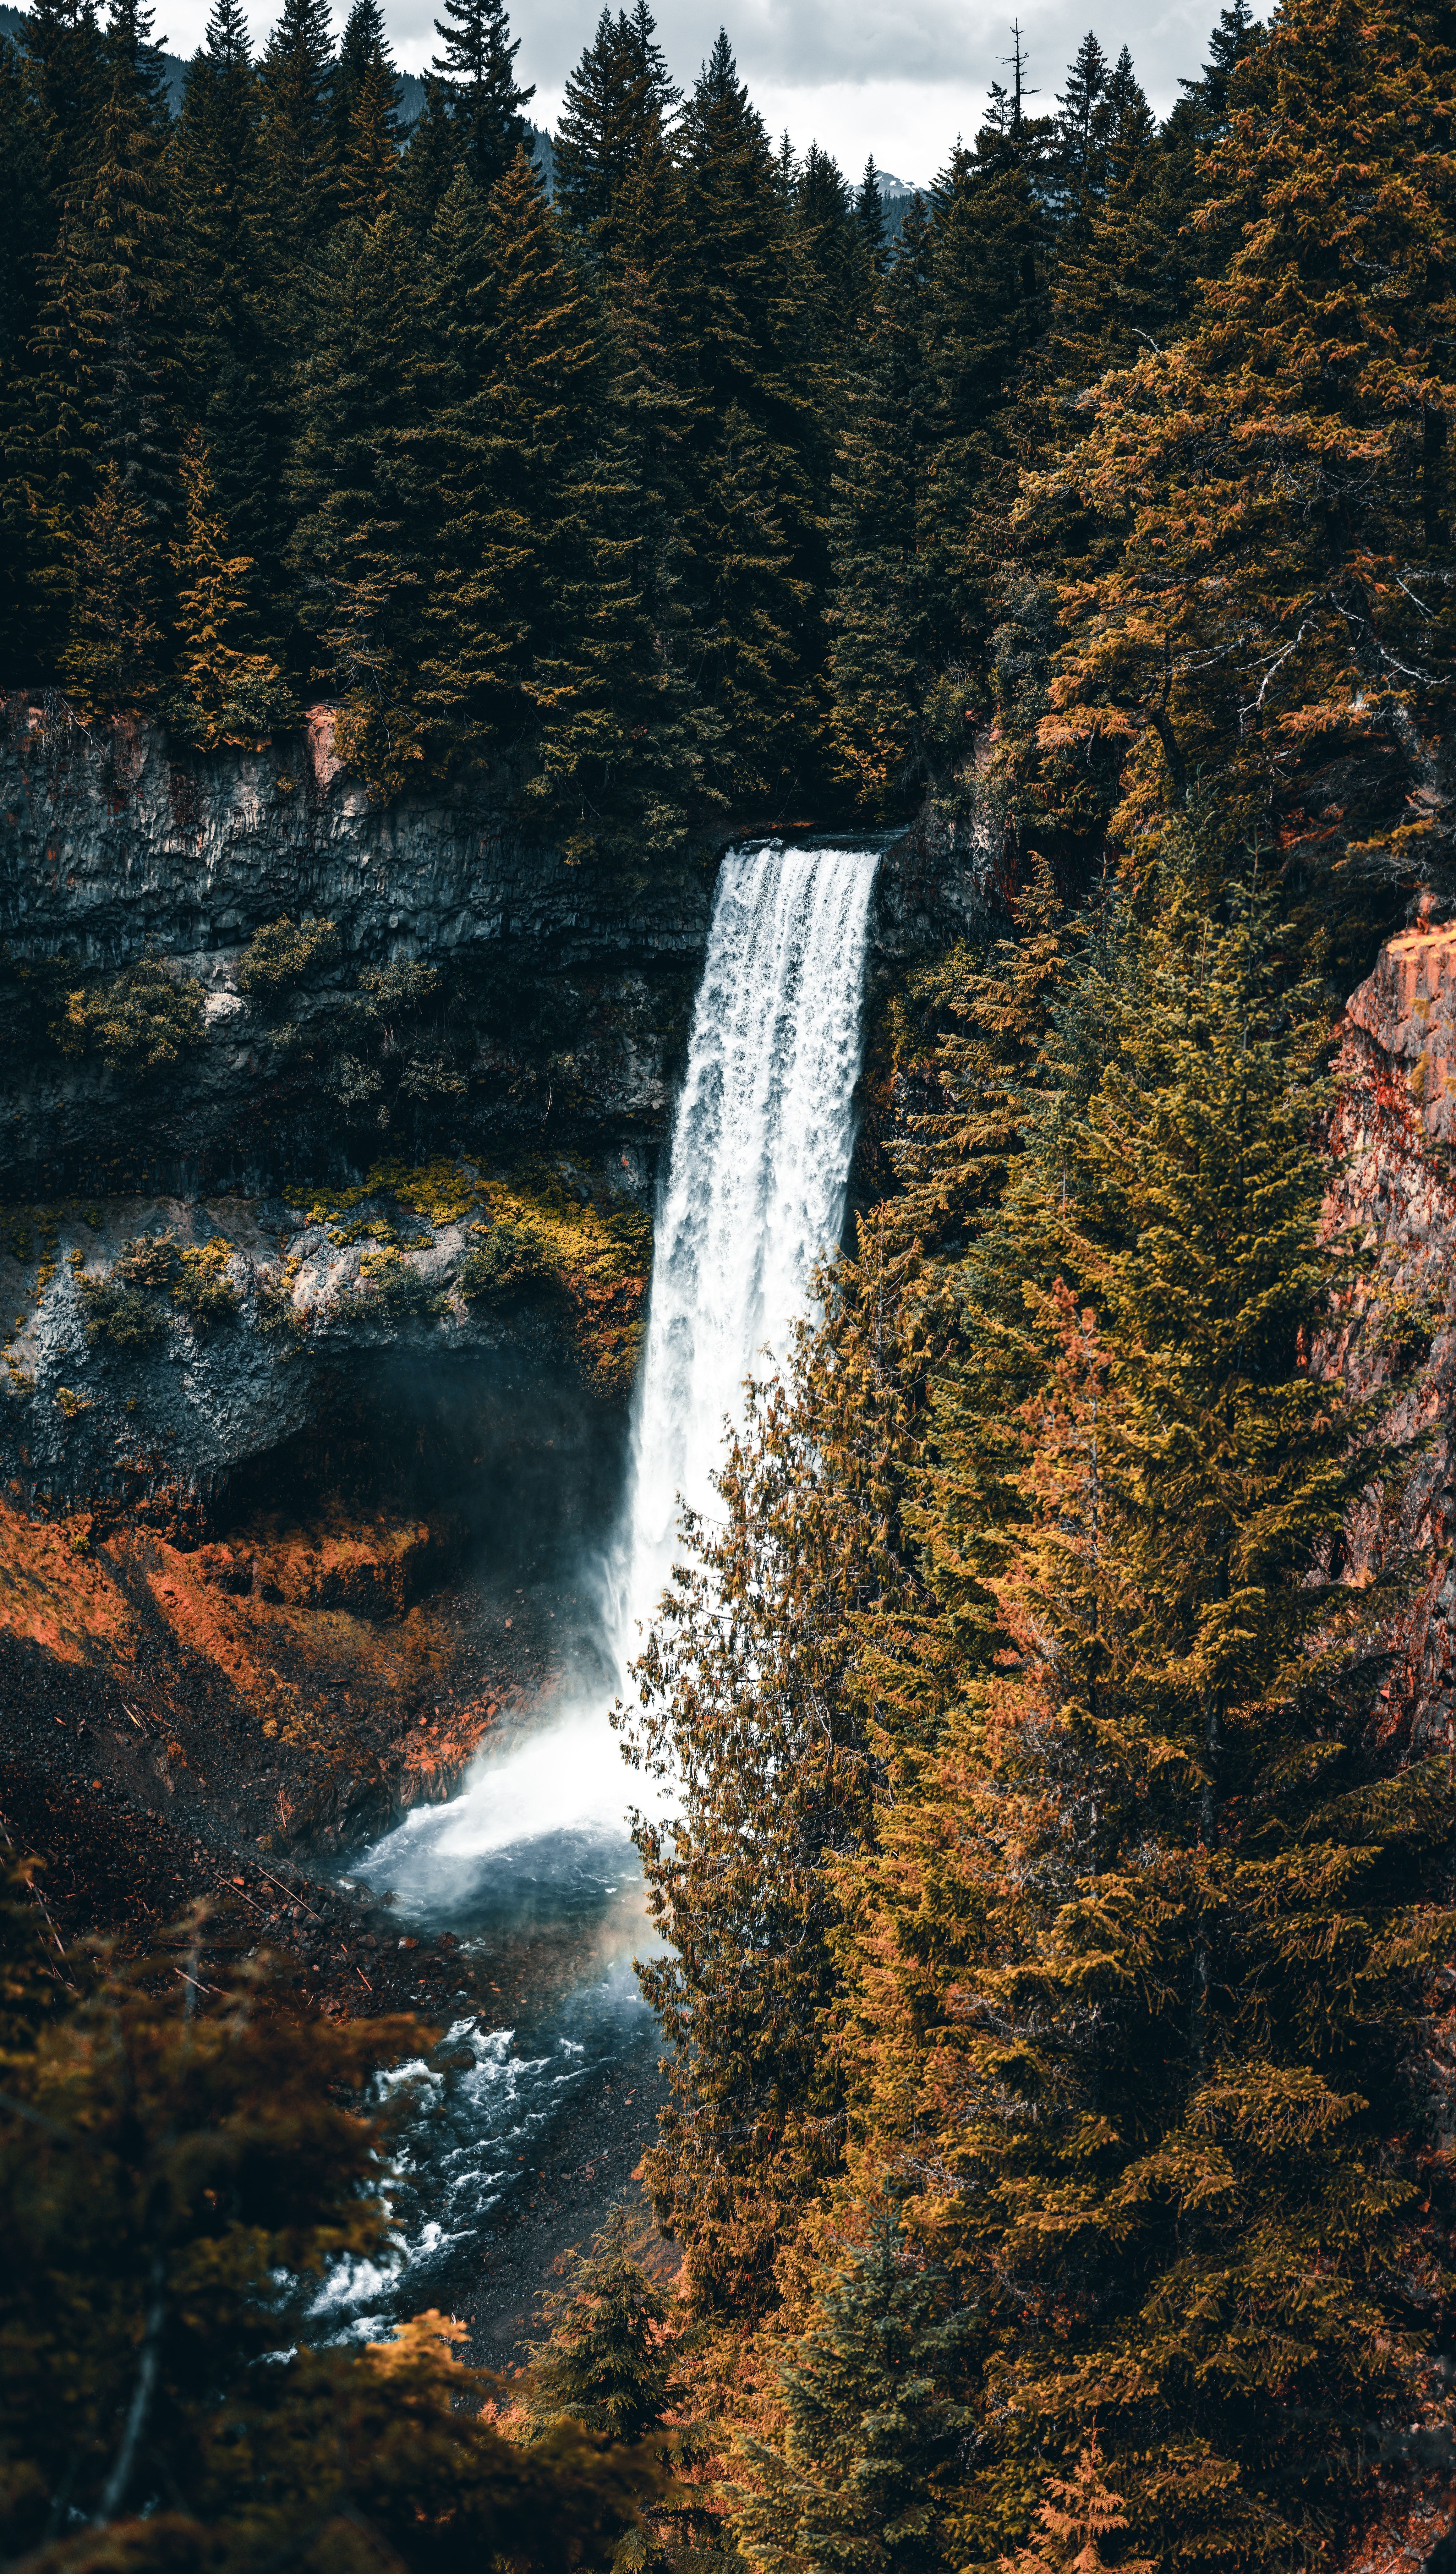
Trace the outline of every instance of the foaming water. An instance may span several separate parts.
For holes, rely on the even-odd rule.
[[[815,1266],[841,1234],[852,1139],[864,952],[876,857],[863,849],[785,849],[772,842],[731,851],[722,867],[657,1226],[649,1327],[634,1414],[632,1468],[622,1525],[603,1578],[603,1645],[620,1697],[632,1695],[631,1665],[674,1564],[681,1500],[708,1509],[727,1422],[740,1416],[744,1375],[784,1356],[793,1324],[808,1307]],[[648,2057],[654,2034],[630,1964],[649,1942],[639,1870],[625,1820],[630,1789],[610,1719],[611,1691],[579,1684],[523,1739],[487,1748],[449,1807],[419,1809],[366,1856],[358,1873],[395,1894],[403,1916],[435,1930],[447,1926],[486,1954],[499,1939],[529,1937],[537,2000],[530,2027],[488,2031],[468,2021],[451,2031],[455,2070],[416,2070],[432,2097],[417,2164],[407,2158],[400,2255],[415,2288],[448,2243],[479,2225],[512,2179],[535,2131],[606,2062]],[[357,2314],[387,2283],[340,2273],[328,2292]]]

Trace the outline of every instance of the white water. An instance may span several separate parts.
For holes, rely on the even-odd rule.
[[[785,850],[770,843],[731,852],[723,866],[658,1220],[650,1320],[634,1418],[632,1469],[623,1518],[604,1581],[604,1642],[619,1695],[631,1692],[631,1665],[674,1563],[680,1497],[710,1511],[726,1416],[739,1415],[743,1377],[785,1357],[794,1321],[808,1309],[815,1266],[840,1237],[853,1132],[852,1094],[859,1061],[862,969],[875,857],[848,849]],[[568,1696],[511,1750],[483,1756],[450,1806],[418,1809],[364,1859],[361,1875],[396,1892],[404,1915],[458,1929],[482,1962],[514,1938],[573,1958],[511,2028],[460,2021],[450,2039],[475,2059],[467,2072],[412,2068],[431,2098],[407,2156],[397,2278],[420,2281],[513,2190],[574,2099],[613,2065],[649,2082],[658,2039],[631,1967],[645,1934],[641,1881],[625,1824],[631,1788],[609,1718],[611,1684]],[[343,2265],[321,2301],[365,2333],[393,2280]]]
[[[840,1237],[853,1132],[853,1090],[859,1062],[863,961],[875,856],[851,849],[786,849],[768,842],[729,852],[721,873],[657,1226],[650,1317],[634,1418],[633,1461],[622,1527],[608,1567],[603,1621],[619,1694],[631,1694],[630,1668],[675,1562],[680,1495],[699,1510],[711,1507],[726,1418],[740,1415],[743,1377],[785,1356],[794,1321],[807,1310],[815,1267]],[[450,1807],[418,1810],[365,1861],[365,1873],[437,1913],[489,1854],[516,1852],[546,1836],[621,1835],[628,1796],[621,1756],[602,1695],[570,1699],[517,1749],[483,1757]]]

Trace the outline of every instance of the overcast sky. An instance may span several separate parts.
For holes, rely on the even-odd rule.
[[[775,136],[786,127],[799,151],[816,139],[856,178],[871,150],[879,167],[921,185],[940,167],[957,133],[974,134],[988,89],[1010,47],[1009,29],[998,8],[969,11],[956,0],[659,0],[659,33],[678,82],[690,85],[716,35],[722,14],[752,99]],[[1020,0],[1029,78],[1049,110],[1075,46],[1090,23],[1111,55],[1126,41],[1152,105],[1164,110],[1176,96],[1178,75],[1197,72],[1219,0],[1142,0],[1089,12],[1088,0]],[[592,35],[602,0],[527,0],[510,11],[521,41],[517,73],[538,88],[531,112],[538,122],[556,126],[565,78]],[[385,0],[385,15],[401,69],[424,70],[437,46],[431,23],[443,0]],[[170,51],[189,55],[201,40],[210,0],[157,0],[156,30]],[[264,1],[249,8],[255,39],[261,44],[275,11]],[[348,0],[334,14],[342,28]]]

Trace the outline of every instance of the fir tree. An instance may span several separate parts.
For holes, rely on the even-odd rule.
[[[888,261],[888,247],[880,178],[870,154],[867,159],[855,203],[855,214],[863,244],[871,266],[876,275],[882,275]]]
[[[87,716],[124,710],[149,711],[159,701],[161,632],[159,621],[160,552],[153,523],[140,503],[127,491],[115,461],[109,461],[103,473],[95,500],[82,519],[75,566],[70,636],[61,664],[66,686],[79,712]]]
[[[637,1971],[669,2037],[672,2100],[644,2169],[661,2225],[683,2245],[686,2300],[699,2316],[750,2318],[773,2308],[795,2220],[838,2164],[844,2141],[841,2069],[818,2027],[836,1987],[834,1948],[843,1914],[832,1863],[861,1849],[873,1785],[861,1703],[844,1685],[858,1617],[898,1582],[898,1506],[920,1357],[894,1322],[913,1256],[886,1261],[873,1231],[861,1228],[859,1262],[841,1269],[819,1339],[798,1347],[788,1380],[753,1389],[744,1434],[731,1442],[718,1482],[722,1515],[712,1524],[685,1517],[685,1552],[637,1670],[643,1705],[619,1717],[633,1765],[675,1783],[676,1821],[634,1818],[654,1917],[672,1944]]]
[[[256,633],[248,605],[249,560],[226,556],[227,529],[218,512],[208,451],[195,433],[182,455],[181,472],[186,504],[185,533],[174,552],[177,605],[176,685],[168,707],[173,728],[204,750],[224,742],[255,742],[288,724],[297,712],[276,660],[256,648]]]
[[[871,326],[847,372],[831,490],[830,557],[833,585],[829,618],[833,739],[841,762],[859,797],[874,811],[888,810],[924,774],[921,750],[921,710],[934,677],[936,636],[929,622],[919,545],[919,521],[929,460],[934,394],[928,363],[926,297],[930,255],[926,214],[918,198],[905,218],[897,256],[876,297]]]
[[[376,56],[382,59],[393,83],[394,68],[379,0],[353,0],[340,44],[332,82],[335,156],[341,169],[348,155],[352,123],[361,90]],[[390,103],[392,110],[397,102],[392,85]]]
[[[284,367],[266,213],[259,88],[240,0],[216,0],[203,49],[190,66],[174,152],[176,195],[187,290],[184,354],[190,412],[206,438],[219,509],[240,556],[250,559],[249,603],[268,631],[278,619],[284,590],[281,482],[287,435]]]
[[[46,650],[38,588],[31,566],[31,507],[27,486],[18,468],[33,423],[32,342],[38,318],[42,258],[54,237],[56,217],[48,186],[46,136],[34,84],[24,76],[17,51],[8,44],[0,48],[0,231],[11,250],[0,271],[0,653],[11,671],[42,666]]]
[[[957,2301],[953,2282],[942,2266],[926,2258],[892,2213],[880,2216],[866,2244],[841,2262],[780,2366],[785,2435],[781,2452],[752,2437],[743,2443],[752,2485],[736,2497],[734,2528],[763,2574],[827,2574],[844,2565],[893,2565],[908,2574],[932,2574],[962,2560],[960,2542],[965,2523],[961,2449],[976,2417],[963,2398],[963,2344],[974,2341],[977,2317]]]
[[[319,263],[308,355],[301,368],[299,431],[288,473],[298,519],[289,552],[298,588],[298,616],[317,650],[312,675],[327,682],[343,701],[335,740],[380,799],[397,794],[423,750],[414,678],[425,582],[426,521],[414,451],[419,425],[419,367],[413,305],[411,244],[397,216],[387,215],[370,230],[351,222],[339,227]]]
[[[260,71],[261,141],[273,252],[284,294],[297,300],[336,213],[337,153],[332,97],[335,64],[328,0],[284,0],[281,15],[270,35]]]
[[[11,1883],[0,1919],[0,2194],[8,2253],[0,2286],[0,2540],[9,2558],[64,2564],[81,2574],[205,2564],[240,2574],[279,2553],[318,2573],[367,2574],[382,2558],[411,2571],[500,2558],[540,2572],[600,2563],[630,2522],[641,2482],[569,2427],[525,2451],[480,2420],[484,2386],[454,2355],[461,2328],[430,2312],[364,2351],[294,2348],[280,2284],[384,2245],[389,2213],[377,2183],[391,2140],[385,2122],[354,2109],[376,2070],[418,2046],[418,2024],[404,2018],[332,2028],[259,2000],[268,1965],[234,1964],[229,1927],[192,1920],[130,1968],[106,1954],[57,1956],[24,1884]]]
[[[89,181],[96,123],[106,94],[107,72],[96,0],[37,0],[28,17],[25,41],[25,79],[44,137],[49,189],[58,206],[77,205]]]
[[[1068,503],[1089,514],[1086,607],[1063,643],[1043,743],[1074,757],[1096,736],[1124,749],[1119,833],[1150,827],[1202,762],[1227,763],[1251,790],[1314,736],[1400,742],[1414,782],[1426,774],[1411,709],[1447,667],[1453,634],[1440,565],[1448,505],[1444,420],[1448,292],[1432,246],[1450,240],[1449,194],[1409,137],[1438,130],[1446,73],[1415,22],[1294,6],[1234,78],[1231,128],[1204,169],[1212,219],[1231,245],[1226,273],[1204,283],[1199,327],[1104,385],[1085,442],[1022,496],[1023,532],[1040,529],[1064,556]],[[1137,498],[1106,479],[1131,437],[1138,453]],[[1356,130],[1370,186],[1351,187],[1347,148]],[[1390,844],[1395,857],[1430,831],[1416,817]]]
[[[662,2425],[670,2400],[672,2356],[665,2329],[669,2307],[661,2291],[633,2253],[625,2209],[612,2207],[587,2252],[573,2257],[562,2285],[546,2295],[540,2320],[548,2329],[530,2345],[530,2367],[523,2407],[534,2438],[568,2420],[623,2446],[635,2447]]]
[[[397,200],[399,212],[417,242],[424,245],[451,184],[460,154],[460,142],[445,86],[431,73],[424,76],[426,99],[424,111],[412,129],[402,157]]]
[[[1075,239],[1084,239],[1104,189],[1106,136],[1111,114],[1109,65],[1095,34],[1089,30],[1068,68],[1066,92],[1059,94],[1056,145],[1058,214]]]
[[[433,66],[449,98],[466,164],[477,185],[488,193],[504,175],[526,140],[527,127],[519,112],[536,93],[517,84],[514,67],[520,39],[509,41],[509,21],[503,0],[446,0],[447,20],[434,22],[445,47]]]
[[[172,518],[175,484],[173,413],[177,283],[165,152],[167,119],[158,49],[151,40],[152,13],[137,0],[115,0],[105,45],[111,74],[109,93],[99,121],[95,165],[86,202],[86,224],[102,292],[105,320],[97,389],[103,456],[116,464],[126,493],[159,526]]]
[[[395,104],[397,89],[393,71],[382,48],[377,48],[368,60],[356,91],[340,174],[339,201],[342,218],[368,225],[378,222],[392,201],[398,170],[398,128]]]

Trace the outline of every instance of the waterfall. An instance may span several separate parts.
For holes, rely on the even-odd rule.
[[[766,1347],[781,1362],[794,1321],[806,1310],[816,1262],[837,1243],[845,1200],[860,1042],[862,971],[876,856],[863,850],[757,844],[730,851],[721,872],[658,1220],[647,1342],[635,1410],[629,1495],[605,1583],[604,1628],[619,1693],[631,1690],[630,1667],[674,1565],[679,1494],[696,1507],[710,1506],[726,1417],[740,1413],[742,1381]],[[395,1886],[407,1906],[450,1919],[481,1900],[483,1859],[582,1836],[621,1841],[630,1793],[601,1687],[574,1692],[522,1742],[499,1753],[489,1744],[460,1796],[448,1807],[418,1809],[365,1860],[362,1873]]]
[[[478,2294],[481,2262],[464,2250],[526,2195],[526,2172],[549,2155],[594,2177],[603,2151],[619,2151],[623,2188],[642,2145],[629,2104],[655,2098],[659,2036],[632,1964],[651,1939],[624,1810],[649,1787],[625,1775],[602,1676],[562,1699],[513,1745],[488,1747],[452,1805],[418,1809],[361,1862],[363,1876],[396,1892],[405,1917],[461,1931],[496,1994],[510,1978],[515,1999],[462,2015],[438,2064],[409,2068],[426,2087],[396,2198],[401,2240],[390,2276],[343,2262],[315,2304],[334,2330],[379,2334],[382,2307]],[[836,1243],[843,1217],[860,1040],[861,986],[874,857],[863,850],[756,845],[731,851],[722,868],[658,1218],[650,1319],[633,1425],[632,1473],[607,1587],[606,1642],[622,1694],[677,1550],[679,1495],[710,1510],[725,1418],[739,1414],[742,1382],[766,1346],[779,1361],[811,1296],[814,1265]],[[618,2076],[612,2108],[603,2083]]]
[[[621,1683],[672,1569],[680,1495],[695,1508],[708,1507],[726,1419],[740,1415],[742,1381],[765,1349],[782,1362],[793,1323],[806,1310],[814,1267],[840,1236],[852,1138],[852,1094],[858,1068],[864,950],[875,858],[848,849],[784,849],[771,843],[732,850],[723,864],[657,1227],[650,1318],[634,1426],[633,1468],[610,1619]]]

